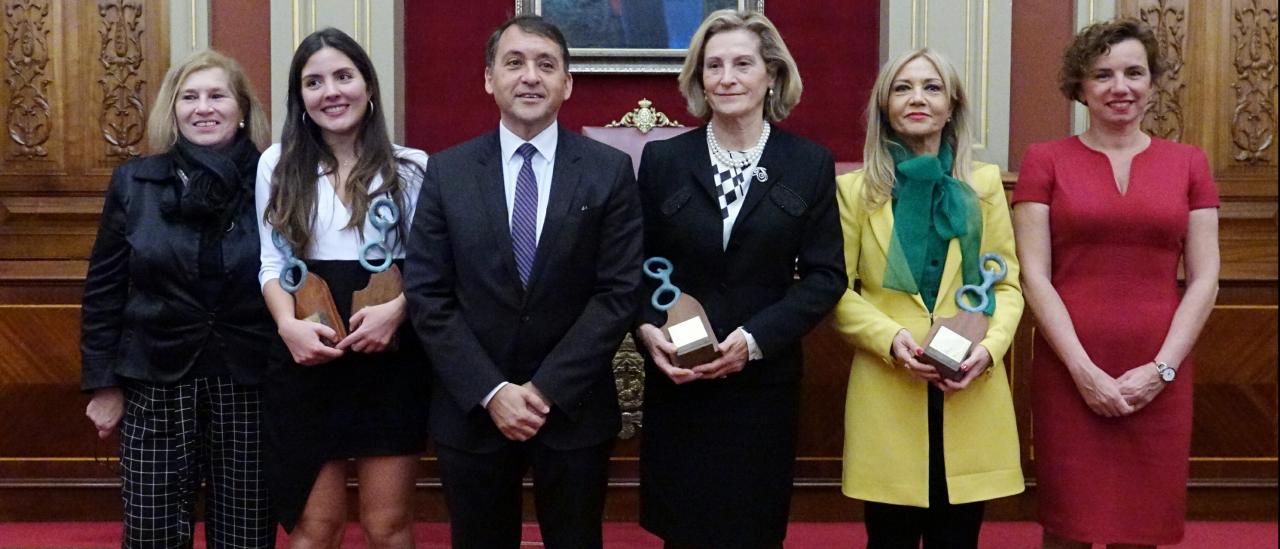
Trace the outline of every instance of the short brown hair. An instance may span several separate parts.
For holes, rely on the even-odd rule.
[[[711,115],[711,110],[706,100],[702,81],[704,52],[707,41],[715,34],[741,29],[756,35],[760,42],[760,52],[769,73],[775,80],[774,94],[765,97],[764,118],[775,123],[786,118],[794,106],[799,103],[803,87],[797,65],[773,23],[761,13],[726,9],[712,12],[693,35],[687,55],[678,79],[680,91],[686,99],[689,113],[706,121]]]
[[[1072,42],[1064,51],[1061,69],[1059,74],[1060,90],[1068,99],[1078,101],[1081,86],[1096,59],[1108,53],[1113,45],[1131,39],[1136,39],[1142,44],[1147,54],[1148,70],[1154,83],[1164,70],[1160,58],[1159,45],[1153,32],[1138,21],[1127,19],[1118,19],[1093,24],[1086,27],[1077,34]]]

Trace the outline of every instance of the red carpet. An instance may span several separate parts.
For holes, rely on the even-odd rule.
[[[113,523],[0,523],[0,549],[30,548],[87,549],[114,549],[119,547],[120,525]],[[1198,522],[1188,524],[1186,538],[1182,543],[1172,547],[1178,549],[1277,549],[1277,523]],[[866,542],[862,524],[839,523],[792,523],[786,545],[786,549],[813,549],[862,548]],[[984,524],[980,545],[984,549],[1026,549],[1038,547],[1041,533],[1039,525],[1022,522],[1012,522]],[[658,549],[661,545],[660,541],[634,523],[606,523],[605,544],[608,549]],[[448,525],[441,523],[419,523],[416,527],[417,548],[426,549],[448,548]],[[365,547],[358,526],[350,525],[343,548]],[[524,546],[542,547],[536,525],[526,525]],[[196,548],[204,548],[203,533],[198,531]],[[287,547],[286,538],[281,531],[279,547]]]

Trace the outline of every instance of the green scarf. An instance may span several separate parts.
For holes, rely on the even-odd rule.
[[[924,243],[931,226],[945,240],[959,238],[961,252],[962,279],[965,284],[981,284],[982,280],[979,263],[982,232],[981,216],[976,194],[970,186],[950,175],[954,156],[949,144],[943,143],[937,156],[915,155],[898,143],[890,142],[889,148],[896,166],[893,193],[897,201],[893,232],[884,279],[884,287],[912,294],[919,294],[918,285],[924,270],[926,247]],[[991,299],[986,312],[990,316],[994,311],[995,299]]]

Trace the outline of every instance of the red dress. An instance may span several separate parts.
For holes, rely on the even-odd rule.
[[[1177,276],[1187,231],[1189,210],[1218,206],[1218,194],[1204,153],[1195,147],[1155,138],[1132,162],[1127,193],[1119,194],[1107,155],[1086,147],[1077,137],[1032,146],[1025,154],[1013,200],[1049,204],[1053,285],[1065,304],[1081,344],[1095,364],[1113,377],[1156,358],[1181,298]],[[1071,539],[1099,543],[1172,544],[1183,538],[1191,429],[1193,371],[1190,357],[1178,366],[1178,377],[1145,408],[1127,417],[1106,419],[1087,407],[1066,367],[1037,330],[1032,357],[1032,441],[1040,519],[1046,530]]]

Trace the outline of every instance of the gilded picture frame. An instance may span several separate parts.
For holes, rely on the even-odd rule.
[[[714,9],[735,8],[741,10],[764,11],[764,0],[515,0],[515,14],[539,14],[561,27],[570,46],[570,71],[576,73],[634,74],[678,73],[687,53],[688,40],[701,22],[704,14]]]

